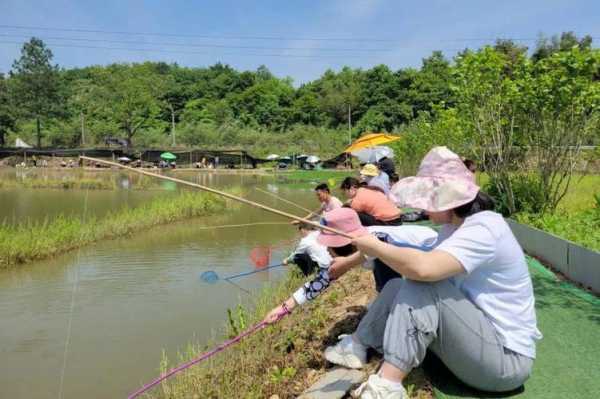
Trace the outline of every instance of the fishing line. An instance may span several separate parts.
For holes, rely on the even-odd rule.
[[[63,362],[60,379],[58,398],[62,399],[63,395],[64,380],[67,362],[68,352],[72,330],[72,323],[75,303],[76,293],[79,281],[79,275],[81,243],[84,233],[84,223],[86,219],[88,207],[88,203],[89,187],[86,191],[84,203],[84,211],[82,219],[82,229],[79,246],[76,258],[75,279],[71,295],[70,311],[68,320],[67,331],[63,356]]]
[[[266,327],[267,323],[264,321],[258,323],[239,335],[231,339],[224,342],[212,350],[203,354],[200,356],[173,369],[154,380],[128,396],[128,399],[133,399],[175,374],[180,372],[198,363],[203,361],[224,350],[228,347],[240,341],[244,338]],[[278,321],[290,312],[286,309],[278,315],[276,321]]]

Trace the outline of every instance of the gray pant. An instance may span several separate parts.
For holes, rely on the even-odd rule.
[[[458,378],[468,385],[486,391],[508,391],[520,387],[530,376],[533,360],[503,347],[494,327],[479,309],[457,288],[447,280],[434,283],[423,283],[397,278],[388,282],[370,307],[367,313],[358,326],[355,336],[361,343],[383,353],[386,361],[406,372],[411,370],[421,364],[428,348],[435,353]]]

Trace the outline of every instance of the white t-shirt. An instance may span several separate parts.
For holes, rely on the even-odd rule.
[[[384,226],[375,225],[367,227],[367,230],[389,244],[400,247],[419,249],[425,251],[432,250],[438,239],[438,233],[434,230],[428,227],[416,225]],[[366,257],[366,261],[363,266],[370,269],[374,267],[374,257]]]
[[[453,255],[461,264],[466,271],[451,278],[454,284],[485,314],[496,329],[504,346],[513,351],[531,358],[535,358],[536,352],[535,341],[541,339],[542,335],[537,328],[535,309],[535,302],[532,285],[524,254],[508,225],[500,214],[489,211],[483,211],[467,217],[460,227],[445,225],[440,233],[435,248]]]
[[[307,253],[313,261],[317,263],[320,268],[329,268],[332,259],[327,249],[327,247],[317,242],[317,238],[319,234],[319,231],[313,231],[301,239],[295,250],[288,258],[288,260],[292,260],[295,255]]]

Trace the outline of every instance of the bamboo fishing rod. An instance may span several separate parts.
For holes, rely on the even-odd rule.
[[[255,187],[255,191],[256,190],[260,192],[271,196],[275,198],[298,208],[307,212],[309,212],[309,214],[313,214],[314,212],[297,204],[282,197],[274,193]]]
[[[139,174],[166,180],[196,188],[234,200],[269,212],[281,216],[312,226],[322,231],[327,231],[347,238],[352,239],[353,237],[343,232],[310,220],[252,201],[246,199],[229,193],[188,181],[143,170],[120,164],[115,162],[103,160],[85,156],[80,156],[79,158],[87,161],[100,163],[126,170]]]

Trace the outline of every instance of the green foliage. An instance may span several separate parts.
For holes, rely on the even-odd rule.
[[[41,40],[34,37],[28,42],[23,45],[20,58],[13,63],[11,74],[14,84],[14,98],[19,106],[19,110],[26,116],[36,120],[37,128],[37,146],[41,148],[41,140],[42,136],[41,127],[42,119],[46,121],[58,115],[61,98],[60,78],[57,66],[51,65],[53,54]]]
[[[399,172],[404,175],[413,175],[423,157],[432,147],[443,145],[464,156],[469,157],[473,155],[471,132],[468,123],[459,113],[456,108],[449,109],[435,109],[436,115],[434,116],[424,112],[399,133],[403,138],[389,145],[395,150]]]
[[[15,110],[10,97],[9,85],[9,81],[7,81],[2,73],[0,73],[0,147],[4,146],[6,135],[15,128],[16,124],[16,110]]]
[[[297,371],[294,367],[290,367],[280,368],[277,365],[271,368],[269,375],[270,380],[275,384],[279,384],[287,381],[295,376]]]
[[[246,310],[242,305],[238,305],[235,313],[232,309],[227,309],[228,323],[228,334],[230,338],[237,336],[248,328],[247,320],[248,318],[248,314]]]
[[[600,206],[594,208],[576,212],[568,212],[560,211],[553,214],[545,214],[541,215],[533,213],[523,213],[517,215],[517,221],[528,224],[574,242],[591,250],[600,251],[600,220]]]
[[[501,188],[498,178],[491,177],[483,188],[483,191],[493,197],[496,205],[496,210],[506,216],[508,216],[516,212],[525,212],[535,214],[540,213],[543,209],[545,202],[543,186],[538,175],[530,173],[516,173],[508,175],[514,197],[514,210],[510,209],[506,191]]]

